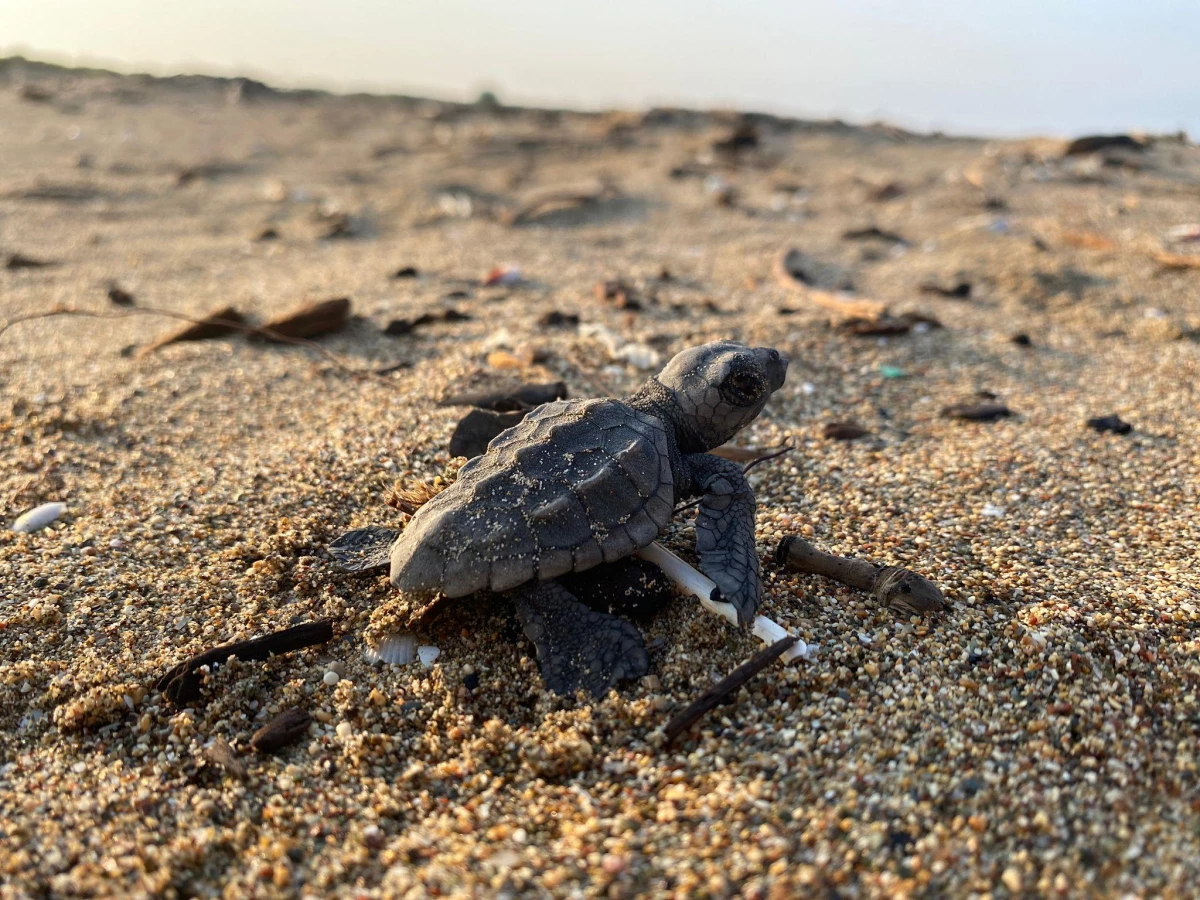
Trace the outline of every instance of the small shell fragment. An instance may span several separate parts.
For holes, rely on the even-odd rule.
[[[441,652],[439,648],[430,645],[427,645],[417,648],[417,653],[421,663],[426,668],[431,668],[435,660],[439,657]]]
[[[366,658],[371,664],[407,665],[417,658],[417,647],[415,638],[411,634],[404,632],[399,632],[385,635],[374,648],[368,648],[365,653]]]
[[[48,502],[22,514],[12,525],[12,530],[21,533],[32,533],[52,523],[62,516],[67,510],[66,504],[61,502]]]

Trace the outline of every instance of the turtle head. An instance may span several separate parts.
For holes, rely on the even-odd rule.
[[[788,359],[771,348],[750,348],[741,343],[722,341],[691,348],[676,355],[655,379],[672,398],[677,415],[672,417],[677,430],[681,450],[686,453],[703,452],[725,443],[759,414],[771,394],[782,386],[786,377]]]

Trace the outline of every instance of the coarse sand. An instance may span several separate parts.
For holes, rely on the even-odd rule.
[[[1198,517],[1200,269],[1155,260],[1155,253],[1200,253],[1184,226],[1200,221],[1200,150],[1178,135],[1066,156],[1062,140],[979,141],[864,127],[677,111],[592,115],[271,91],[252,82],[120,76],[0,62],[0,322],[65,307],[105,314],[21,320],[0,335],[0,898],[65,897],[1194,897],[1200,880],[1200,521]],[[754,653],[759,644],[682,596],[645,627],[652,673],[597,702],[549,694],[509,606],[487,599],[449,603],[417,638],[441,652],[430,665],[372,666],[363,654],[370,615],[391,595],[386,576],[340,573],[323,548],[346,528],[401,520],[385,501],[396,479],[447,475],[449,434],[466,409],[437,405],[447,394],[522,381],[565,381],[573,398],[629,393],[678,349],[721,337],[776,347],[792,359],[788,382],[738,443],[796,450],[753,471],[768,615],[819,647],[814,659],[774,665],[669,747],[660,730],[675,711]],[[837,582],[783,572],[771,555],[787,534],[801,534],[826,551],[915,569],[946,592],[944,613],[907,619]],[[239,334],[137,352],[180,325],[141,308],[199,317],[230,305],[255,323],[334,296],[352,298],[351,322],[313,347],[254,343]],[[176,710],[151,686],[172,665],[209,647],[332,616],[334,641],[262,662],[234,662],[213,671],[196,706]],[[894,336],[849,334],[814,290],[846,291],[922,318]],[[314,717],[306,736],[274,756],[253,753],[249,737],[276,713],[300,705]],[[52,500],[68,506],[57,522],[29,534],[9,530],[17,515]],[[990,423],[945,417],[944,406],[1003,402],[1013,414]],[[780,283],[775,264],[785,249],[800,250],[811,285]],[[662,541],[694,562],[690,516],[682,515]],[[245,778],[210,761],[219,739],[245,764]],[[1133,427],[1123,435],[1089,429],[1087,419],[1116,414]],[[406,334],[384,335],[390,320],[435,315]],[[852,442],[825,437],[834,422],[868,431]],[[548,191],[573,196],[522,208]],[[114,282],[134,306],[108,299]]]

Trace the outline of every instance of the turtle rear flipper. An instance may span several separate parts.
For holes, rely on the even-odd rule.
[[[352,572],[361,572],[390,565],[390,547],[399,535],[398,531],[379,526],[368,526],[345,533],[327,547],[330,554],[345,570]]]
[[[557,583],[550,582],[530,586],[514,592],[516,609],[525,633],[535,644],[543,678],[549,688],[559,694],[570,695],[582,686],[597,698],[602,698],[618,681],[640,677],[648,671],[649,659],[641,633],[634,625],[620,618],[588,607]]]

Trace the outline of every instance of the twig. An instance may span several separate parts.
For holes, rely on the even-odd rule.
[[[777,451],[760,457],[752,461],[743,468],[743,475],[747,474],[753,469],[760,464],[780,457],[793,450],[794,446],[789,443],[785,445]]]
[[[749,462],[742,470],[743,475],[747,474],[754,468],[760,464],[777,458],[795,449],[790,443],[785,445],[777,451],[764,455],[758,457]],[[675,508],[675,514],[685,511],[702,503],[704,498],[701,497],[681,505]]]
[[[62,316],[103,319],[119,319],[139,315],[151,315],[190,323],[194,325],[217,325],[248,334],[258,335],[273,341],[307,348],[313,350],[345,374],[355,376],[387,374],[406,364],[379,369],[357,368],[344,363],[334,354],[322,347],[315,341],[281,334],[269,328],[221,318],[198,319],[184,314],[152,307],[142,306],[120,311],[102,311],[60,306],[47,311],[9,318],[0,323],[0,337],[12,326],[26,322]]]
[[[835,556],[821,551],[805,540],[794,535],[783,538],[776,551],[776,561],[790,570],[827,577],[872,594],[884,607],[915,614],[939,611],[944,607],[944,596],[939,588],[927,579],[905,568],[880,566],[863,560]]]
[[[798,639],[792,635],[781,639],[755,654],[751,659],[739,666],[727,676],[710,687],[670,720],[664,728],[665,741],[668,745],[677,737],[688,729],[704,715],[719,705],[775,660],[791,649]]]
[[[833,293],[809,287],[796,278],[788,264],[794,250],[785,250],[776,258],[773,268],[777,282],[787,289],[796,293],[812,303],[850,318],[876,319],[886,314],[887,310],[886,304],[879,301],[848,297],[842,297]]]
[[[215,647],[196,655],[173,667],[156,681],[154,689],[164,693],[172,705],[181,706],[199,699],[202,676],[196,672],[200,667],[223,664],[231,655],[243,661],[267,660],[272,655],[301,649],[330,641],[333,636],[332,618],[299,625],[261,637]]]

